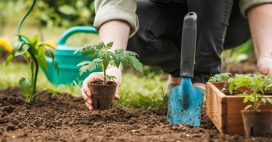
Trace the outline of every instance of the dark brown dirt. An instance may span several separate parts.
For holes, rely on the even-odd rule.
[[[114,109],[103,111],[88,112],[82,99],[73,97],[68,94],[58,94],[57,96],[53,96],[43,91],[34,105],[25,104],[20,94],[18,89],[8,89],[0,91],[0,141],[6,142],[9,141],[78,141],[82,142],[89,141],[169,141],[244,141],[243,136],[235,136],[221,135],[216,129],[206,115],[203,114],[201,127],[195,128],[182,125],[172,125],[165,123],[166,119],[167,109]],[[269,141],[271,138],[252,138],[248,141]]]

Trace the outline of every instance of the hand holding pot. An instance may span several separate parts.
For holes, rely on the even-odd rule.
[[[92,98],[93,98],[93,96],[89,87],[89,83],[96,80],[103,80],[103,73],[101,72],[96,72],[92,73],[84,80],[83,85],[81,91],[82,96],[85,101],[85,103],[89,110],[92,111],[94,110]],[[113,80],[117,83],[118,88],[117,86],[116,92],[114,98],[115,99],[117,100],[120,99],[119,92],[119,88],[121,81],[121,69],[113,67],[109,67],[106,71],[108,75],[117,77]]]

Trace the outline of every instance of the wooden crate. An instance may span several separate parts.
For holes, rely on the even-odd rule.
[[[231,134],[229,135],[236,134],[244,134],[244,130],[242,118],[241,114],[241,110],[246,106],[243,102],[243,98],[238,96],[228,96],[221,92],[217,87],[212,84],[208,82],[206,86],[206,113],[220,132],[226,134]],[[267,105],[263,106],[259,109],[266,110],[272,110],[272,105]],[[272,98],[272,96],[266,96],[264,97],[268,97]]]

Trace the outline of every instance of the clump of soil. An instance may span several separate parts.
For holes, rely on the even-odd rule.
[[[243,136],[235,136],[221,135],[203,112],[201,127],[195,128],[183,125],[172,125],[165,123],[166,121],[167,109],[163,108],[155,109],[119,109],[117,108],[104,111],[99,111],[89,112],[85,107],[83,99],[74,97],[68,94],[58,94],[57,96],[53,96],[49,93],[43,92],[38,97],[36,102],[32,105],[25,104],[18,89],[9,89],[0,91],[0,141],[189,141],[242,141],[244,140]],[[252,138],[251,140],[267,141],[272,140],[269,138]]]

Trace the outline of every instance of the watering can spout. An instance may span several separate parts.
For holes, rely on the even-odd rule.
[[[75,55],[75,51],[79,48],[77,47],[70,47],[65,44],[69,37],[70,37],[74,34],[79,33],[84,33],[97,34],[96,30],[94,27],[86,26],[77,26],[69,29],[63,34],[57,44],[57,46],[55,52],[55,59],[58,64],[58,71],[55,67],[52,59],[48,57],[45,57],[46,61],[48,65],[48,68],[42,68],[43,71],[46,76],[51,83],[55,85],[73,85],[74,83],[75,82],[80,83],[87,77],[90,72],[86,73],[82,75],[79,74],[79,67],[76,65],[83,61],[90,60],[91,56],[87,56],[83,57],[81,53],[76,53]],[[95,70],[93,71],[97,71],[99,70]]]

